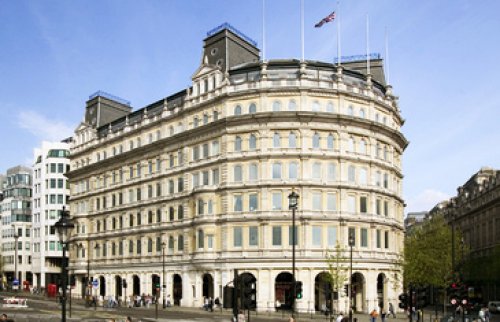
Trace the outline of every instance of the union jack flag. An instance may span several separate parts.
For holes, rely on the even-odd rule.
[[[321,27],[324,23],[327,23],[333,21],[335,18],[335,11],[333,12],[324,18],[319,22],[314,26],[317,28]]]

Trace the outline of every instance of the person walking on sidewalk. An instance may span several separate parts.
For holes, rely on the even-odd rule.
[[[378,315],[378,311],[375,309],[373,309],[370,314],[370,322],[376,322]]]
[[[392,303],[389,303],[389,315],[392,315],[394,319],[395,317],[396,319],[396,313],[395,315],[394,307]]]

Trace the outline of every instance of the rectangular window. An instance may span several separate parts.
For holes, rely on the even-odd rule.
[[[376,214],[379,215],[381,214],[381,201],[382,200],[378,199],[376,201]]]
[[[296,180],[298,175],[298,164],[296,162],[293,162],[289,163],[289,179],[292,180]]]
[[[258,227],[256,226],[253,226],[249,227],[249,246],[258,246]]]
[[[354,213],[356,210],[356,204],[355,197],[353,196],[348,196],[348,211],[352,213]]]
[[[337,230],[335,226],[328,226],[328,246],[331,247],[336,245],[337,243]]]
[[[272,209],[275,210],[281,210],[282,208],[282,193],[280,192],[274,192],[272,195]]]
[[[203,185],[209,185],[209,172],[207,171],[203,171],[202,174]]]
[[[368,247],[368,230],[365,228],[361,228],[361,247]]]
[[[376,230],[376,246],[377,248],[381,248],[381,232],[380,230]]]
[[[212,144],[212,156],[215,156],[219,154],[219,142],[217,141],[213,141]]]
[[[258,208],[258,195],[255,193],[253,193],[249,195],[249,210],[252,211],[256,211]]]
[[[204,143],[202,147],[203,153],[203,158],[205,158],[205,159],[209,157],[209,146],[206,142],[205,145]]]
[[[336,211],[337,209],[337,202],[336,194],[334,193],[328,193],[327,196],[327,210],[330,211]]]
[[[312,208],[314,211],[318,211],[322,210],[321,207],[321,193],[318,192],[314,192],[312,195]]]
[[[219,169],[213,169],[212,172],[212,179],[213,185],[218,185],[219,183]]]
[[[272,245],[275,246],[281,246],[282,242],[281,227],[279,226],[273,226],[272,229]]]
[[[58,173],[64,173],[64,165],[63,163],[59,163],[57,164],[58,168]]]
[[[196,146],[192,148],[193,154],[193,160],[199,160],[200,157],[199,152],[199,146]]]
[[[55,187],[56,189],[56,179],[50,179],[50,188],[54,189]]]
[[[333,163],[329,163],[328,166],[328,180],[332,181],[335,180],[336,176],[336,165]]]
[[[367,213],[367,197],[365,196],[361,196],[360,199],[360,212],[363,213]]]
[[[388,201],[384,201],[384,215],[387,216],[389,215],[389,206]]]
[[[234,211],[238,211],[239,212],[243,210],[242,200],[242,196],[240,195],[235,195],[234,198]]]
[[[312,226],[312,245],[317,247],[321,246],[322,238],[322,227],[320,226]]]
[[[192,176],[193,182],[193,188],[195,188],[199,186],[199,175],[198,173],[194,173]]]
[[[294,231],[293,226],[289,226],[289,244],[291,247],[294,243],[293,237],[294,239],[295,237],[295,244],[297,247],[298,243],[298,228],[299,227],[295,226],[295,230]]]
[[[386,231],[384,233],[384,246],[387,250],[389,247],[389,233],[390,232]]]
[[[233,230],[233,238],[234,244],[233,242],[234,247],[242,247],[242,227],[234,227]]]
[[[209,249],[213,249],[214,240],[214,236],[212,235],[207,235],[207,248]]]

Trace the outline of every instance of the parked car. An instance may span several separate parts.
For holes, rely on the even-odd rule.
[[[492,313],[500,313],[500,301],[489,301],[488,304],[488,310]]]

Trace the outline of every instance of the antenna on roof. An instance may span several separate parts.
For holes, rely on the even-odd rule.
[[[266,50],[265,31],[265,0],[262,0],[262,61],[265,62],[266,58]]]
[[[301,0],[301,39],[301,61],[304,62],[304,55],[305,57],[304,50],[304,0]]]
[[[370,75],[370,59],[369,40],[369,16],[367,13],[366,18],[366,55],[367,71],[367,75]]]

